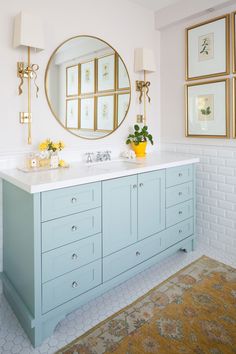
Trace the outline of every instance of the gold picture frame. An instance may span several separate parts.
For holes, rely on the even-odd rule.
[[[187,83],[185,86],[185,137],[204,138],[220,138],[222,139],[230,137],[230,122],[229,101],[230,79],[226,78],[222,79],[212,80],[201,82]],[[225,82],[225,119],[224,123],[225,125],[225,134],[194,134],[189,132],[189,88],[193,87],[197,87],[203,85],[209,85],[218,83]],[[205,116],[206,114],[210,115],[212,113],[208,107],[199,107],[198,111],[202,112]],[[198,99],[209,98],[214,95],[207,93],[209,94],[198,95]],[[207,119],[203,118],[201,124],[207,123]],[[199,121],[201,121],[201,118],[199,118],[199,112],[198,117]],[[216,111],[213,106],[213,110],[218,112],[217,109]],[[214,120],[214,116],[213,116],[211,120]],[[212,99],[213,100],[214,96]],[[220,101],[215,101],[218,102]]]
[[[104,133],[108,132],[108,133],[112,131],[117,128],[116,125],[117,115],[116,102],[116,98],[114,93],[105,93],[107,94],[103,94],[96,97],[96,111],[95,109],[96,114],[95,129],[98,132],[104,132]],[[99,119],[98,112],[99,114],[98,104],[98,100],[104,97],[113,97],[113,127],[110,131],[110,129],[103,129],[99,128],[98,119]]]
[[[99,93],[104,93],[113,92],[116,90],[117,82],[116,84],[117,79],[116,75],[117,69],[117,56],[114,54],[116,54],[115,52],[113,53],[107,54],[96,59],[96,92]],[[113,84],[112,87],[104,89],[100,89],[99,87],[101,84],[99,78],[100,80],[100,74],[101,70],[99,68],[99,62],[105,58],[109,58],[107,57],[112,57],[113,61],[113,67],[114,65],[111,75],[112,75],[112,79],[111,83]],[[108,72],[104,73],[103,76],[106,74],[106,75],[110,75],[109,74]],[[106,70],[104,66],[103,70]]]
[[[186,66],[185,71],[186,81],[197,80],[219,76],[229,75],[230,69],[230,14],[225,14],[227,15],[220,16],[204,22],[188,27],[185,31],[185,54]],[[194,31],[198,28],[209,25],[211,23],[223,20],[225,20],[225,24],[224,28],[225,32],[225,55],[224,59],[225,63],[225,70],[221,71],[217,71],[213,73],[199,75],[193,74],[195,75],[190,75],[190,56],[189,35],[190,31]],[[205,35],[198,36],[198,47],[199,45],[198,53],[199,57],[197,62],[203,61],[207,62],[209,59],[203,58],[205,52],[207,55],[211,55],[210,59],[214,59],[214,33],[209,33]],[[207,43],[208,49],[204,48],[204,43]],[[202,51],[199,51],[201,45]],[[210,64],[209,67],[213,67]],[[221,41],[216,41],[219,42],[221,43]]]
[[[96,119],[96,100],[94,96],[90,96],[92,97],[86,97],[80,98],[79,113],[79,130],[88,131],[95,131]],[[82,101],[85,100],[93,100],[93,128],[83,128],[81,122],[82,124]]]
[[[131,100],[131,96],[129,91],[125,91],[127,92],[121,92],[116,95],[116,111],[117,109],[116,116],[115,127],[117,127],[122,124],[122,123],[126,117],[128,113],[130,105]],[[119,121],[119,98],[120,98],[125,95],[129,95],[129,100],[127,109],[125,114],[124,115],[123,119]]]
[[[66,97],[71,97],[78,96],[80,93],[80,83],[79,85],[80,79],[80,68],[79,64],[75,64],[77,65],[73,65],[66,67]],[[73,69],[71,68],[76,68],[77,70],[77,79],[76,92],[74,93],[68,93],[69,89],[68,81],[69,77],[69,70]]]
[[[96,70],[96,66],[95,59],[91,59],[93,60],[90,60],[83,62],[80,63],[80,73],[79,80],[80,92],[81,98],[87,95],[95,94],[96,90],[96,77],[97,75]],[[82,77],[83,65],[84,65],[89,63],[93,63],[93,79],[94,83],[93,84],[93,89],[92,91],[84,92],[82,90]]]
[[[79,126],[79,120],[80,104],[80,100],[76,97],[74,98],[70,98],[66,100],[66,117],[65,122],[66,120],[66,125],[67,129],[74,130],[76,129],[77,130]],[[68,122],[69,118],[68,120],[69,115],[68,117],[69,104],[73,102],[78,104],[77,105],[76,109],[77,111],[76,117],[77,119],[77,124],[76,126],[72,126],[72,124],[70,127],[70,123],[68,126]],[[75,120],[75,117],[74,118]]]
[[[232,61],[233,69],[232,69],[234,74],[236,74],[236,11],[232,13]]]

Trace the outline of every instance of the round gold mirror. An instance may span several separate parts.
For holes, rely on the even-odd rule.
[[[60,45],[53,53],[48,63],[45,76],[45,88],[47,100],[50,108],[54,116],[63,127],[73,134],[82,138],[93,139],[98,139],[110,134],[118,128],[125,118],[129,109],[131,96],[130,91],[130,78],[126,67],[123,61],[119,55],[112,47],[102,40],[91,36],[78,36],[67,40]]]

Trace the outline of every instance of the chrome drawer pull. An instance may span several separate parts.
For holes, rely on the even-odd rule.
[[[142,187],[143,187],[143,183],[140,183],[139,186]]]
[[[184,212],[181,211],[179,211],[179,215],[180,215]]]
[[[136,253],[136,256],[140,256],[140,252],[138,250]]]
[[[136,189],[137,187],[137,185],[135,183],[133,186],[133,189]]]
[[[74,204],[77,202],[77,198],[73,197],[71,200],[71,203]]]
[[[73,225],[71,229],[73,232],[77,230],[77,226]]]
[[[183,233],[182,232],[181,228],[180,230],[179,228],[179,234]]]
[[[78,287],[78,283],[75,281],[73,281],[72,284],[72,288],[77,288]]]
[[[181,177],[182,177],[182,173],[179,173],[178,176]]]
[[[74,255],[73,253],[71,257],[72,259],[73,260],[77,260],[78,256],[78,255],[74,253]]]
[[[177,193],[179,194],[180,197],[182,194],[182,192]]]

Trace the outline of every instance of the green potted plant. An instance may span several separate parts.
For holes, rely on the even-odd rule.
[[[142,128],[138,125],[136,123],[134,126],[134,132],[133,134],[129,134],[126,141],[126,144],[131,144],[132,148],[134,151],[136,155],[136,157],[144,157],[146,154],[146,150],[147,142],[149,141],[152,145],[154,144],[152,135],[148,132],[148,128],[145,124]]]

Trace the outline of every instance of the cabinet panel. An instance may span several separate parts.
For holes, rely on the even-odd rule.
[[[138,175],[138,238],[141,239],[152,235],[164,229],[165,227],[165,170],[160,170],[162,171],[157,171],[145,173]]]
[[[166,190],[166,207],[169,207],[183,202],[192,198],[193,196],[193,182],[188,182],[190,183],[186,183],[171,187]]]
[[[78,186],[64,188],[56,190],[45,192],[42,193],[42,221],[50,220],[75,213],[88,210],[94,208],[101,206],[101,182],[97,182]]]
[[[171,208],[166,209],[166,226],[168,227],[176,224],[184,220],[193,216],[193,200],[190,200],[183,203],[179,204],[175,206],[169,207]]]
[[[184,183],[192,180],[193,178],[193,166],[191,165],[187,165],[183,166],[180,166],[166,169],[166,187],[170,187],[175,185]]]
[[[73,271],[55,279],[46,283],[42,286],[42,290],[43,312],[44,313],[54,308],[87,291],[102,283],[101,282],[102,277],[101,274],[101,259],[88,265]]]
[[[103,222],[103,250],[105,255],[115,252],[137,241],[137,175],[136,175],[104,181],[102,185],[103,204],[102,208]]]
[[[104,258],[103,263],[103,281],[107,281],[130,269],[152,257],[161,251],[161,234],[157,234],[159,235],[154,235],[148,238],[128,247],[117,252]]]
[[[42,281],[46,282],[71,271],[87,264],[101,258],[101,234],[98,234],[68,245],[45,253],[42,256]]]
[[[79,213],[61,218],[46,222],[42,224],[42,252],[48,251],[79,240],[94,234],[101,233],[101,208],[97,208],[84,212]]]
[[[164,250],[187,237],[192,235],[194,231],[194,225],[193,218],[190,218],[167,229],[163,232],[163,235],[161,240],[162,250]]]

